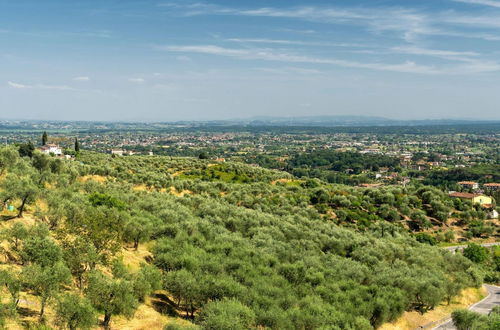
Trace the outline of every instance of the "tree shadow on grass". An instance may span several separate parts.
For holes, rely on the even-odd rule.
[[[172,317],[178,317],[180,316],[176,309],[175,303],[171,300],[165,294],[161,293],[156,293],[151,296],[151,304],[154,309],[158,312],[162,314],[165,314]]]
[[[17,312],[20,317],[32,317],[39,316],[39,312],[29,308],[23,307],[17,307]]]

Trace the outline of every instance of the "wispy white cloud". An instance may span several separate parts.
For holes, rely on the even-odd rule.
[[[8,85],[13,88],[20,89],[31,89],[50,90],[71,91],[76,91],[77,89],[64,85],[50,85],[42,84],[30,85],[19,83],[8,81]]]
[[[295,19],[325,23],[336,24],[344,24],[364,26],[369,30],[375,32],[387,31],[400,32],[403,38],[410,39],[414,38],[420,33],[424,33],[429,29],[426,15],[422,14],[415,10],[389,7],[390,8],[372,8],[346,7],[346,8],[327,6],[308,6],[281,8],[266,7],[253,9],[243,9],[227,7],[209,4],[196,3],[188,5],[176,3],[174,4],[164,4],[165,7],[177,10],[184,10],[183,14],[192,16],[197,15],[230,15],[260,17],[283,18]]]
[[[239,57],[243,57],[251,52],[247,50],[241,49],[235,49],[225,48],[214,45],[192,45],[188,46],[161,46],[155,47],[158,49],[173,52],[198,53],[228,56]]]
[[[476,5],[481,5],[493,7],[500,8],[500,1],[486,0],[454,0],[452,1],[458,2],[471,4]]]
[[[0,33],[7,33],[15,35],[24,36],[34,37],[55,38],[65,37],[82,38],[100,38],[109,39],[113,37],[112,32],[107,30],[99,31],[43,31],[39,30],[35,31],[28,31],[4,29],[0,29]]]
[[[480,39],[494,41],[498,39],[496,31],[489,33],[485,31],[476,31],[475,28],[479,27],[500,30],[500,15],[495,13],[486,15],[480,15],[472,13],[467,13],[451,10],[432,12],[406,7],[376,7],[372,8],[360,7],[312,6],[281,8],[268,7],[251,9],[244,9],[228,7],[204,3],[170,3],[159,5],[187,16],[206,15],[229,15],[296,19],[331,24],[340,24],[364,27],[367,31],[377,34],[390,32],[398,34],[400,38],[410,43],[418,43],[423,36],[449,36]],[[454,0],[456,1],[488,5],[493,7],[500,6],[500,1],[486,0]],[[463,30],[468,27],[473,29]]]
[[[280,28],[279,31],[295,33],[302,34],[313,34],[317,33],[317,31],[310,29],[298,29]]]
[[[28,88],[29,86],[22,84],[9,81],[8,80],[8,85],[13,88],[21,89]]]
[[[277,53],[272,51],[260,49],[237,49],[225,48],[213,45],[193,45],[189,46],[166,46],[158,47],[158,49],[173,52],[195,53],[206,54],[230,57],[249,60],[258,60],[294,63],[324,64],[345,67],[397,72],[433,74],[439,73],[436,69],[430,66],[417,65],[415,62],[407,62],[396,64],[370,63],[364,63],[333,58],[321,58],[283,53]]]
[[[241,43],[241,47],[227,47],[218,45],[172,46],[163,49],[174,52],[207,54],[245,59],[288,62],[293,63],[330,64],[336,66],[388,71],[433,74],[478,73],[499,71],[499,65],[494,58],[488,57],[485,48],[477,47],[472,50],[457,51],[452,49],[447,49],[446,44],[440,49],[429,48],[439,37],[451,37],[459,39],[476,39],[486,41],[500,41],[500,12],[445,10],[431,11],[420,8],[380,6],[373,7],[322,5],[315,5],[288,7],[267,7],[247,8],[224,6],[207,3],[192,3],[178,2],[161,5],[173,13],[189,16],[204,15],[227,15],[294,19],[326,24],[351,26],[365,30],[371,40],[383,39],[384,43],[374,47],[362,42],[354,43],[335,43],[328,40],[302,40],[274,38],[233,38],[225,39],[218,36],[214,38],[220,41]],[[309,53],[318,53],[316,49],[307,46],[357,47],[358,49],[349,51],[363,56],[356,60],[337,54],[333,57],[327,55],[320,57]],[[492,7],[500,6],[500,0],[451,0],[461,2]],[[399,54],[408,55],[399,63],[383,63],[381,56]],[[395,38],[403,41],[406,45],[386,45],[394,42]]]
[[[497,33],[500,28],[500,14],[493,14],[474,15],[452,12],[448,12],[439,16],[440,22],[448,24],[462,27],[466,27],[470,29],[484,28],[485,29],[494,29]],[[470,33],[470,30],[466,31]]]
[[[90,77],[86,76],[77,76],[79,77],[75,77],[71,80],[75,81],[79,81],[86,82],[91,80]]]
[[[335,58],[323,58],[311,56],[291,54],[264,49],[237,49],[220,47],[215,45],[186,45],[184,46],[161,46],[157,49],[172,52],[193,53],[214,55],[230,57],[247,60],[257,60],[272,61],[290,63],[303,63],[325,65],[330,65],[342,67],[406,73],[431,74],[450,74],[492,72],[500,71],[500,64],[492,61],[478,60],[468,60],[463,62],[470,62],[460,65],[450,66],[422,65],[412,61],[407,61],[400,63],[360,62]],[[423,49],[402,49],[398,50],[425,55],[440,56],[444,57],[447,56],[457,59],[465,53],[457,52]],[[475,56],[473,52],[469,53],[465,52],[466,55]]]
[[[454,61],[473,62],[477,61],[477,57],[481,55],[477,52],[465,51],[456,51],[440,50],[424,48],[413,46],[400,46],[391,48],[391,51],[398,53],[402,53],[406,54],[426,56],[436,57],[440,58]]]
[[[306,76],[322,74],[323,72],[320,70],[307,68],[295,67],[270,68],[264,67],[260,67],[262,68],[255,68],[255,70],[268,73],[287,75],[291,74],[296,75],[306,75]]]
[[[270,39],[264,38],[229,38],[224,40],[228,41],[241,43],[264,44],[291,45],[308,46],[320,46],[343,47],[366,47],[366,45],[357,44],[351,43],[340,43],[324,42],[320,42],[297,40]]]

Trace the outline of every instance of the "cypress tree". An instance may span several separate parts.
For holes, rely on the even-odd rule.
[[[45,146],[47,144],[48,138],[47,132],[44,131],[42,137],[42,145]]]
[[[77,151],[77,154],[80,150],[80,144],[78,140],[78,138],[75,138],[74,149],[76,153]]]

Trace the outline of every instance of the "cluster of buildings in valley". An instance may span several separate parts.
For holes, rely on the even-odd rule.
[[[129,150],[136,154],[147,154],[152,150],[159,154],[170,154],[172,150],[184,150],[208,148],[222,150],[218,155],[226,158],[247,153],[258,153],[275,155],[281,157],[294,153],[325,149],[343,151],[354,151],[367,154],[381,154],[398,158],[402,167],[420,171],[440,167],[465,167],[491,159],[491,152],[500,142],[500,136],[496,134],[475,135],[451,134],[389,134],[361,133],[317,132],[306,130],[293,133],[269,130],[223,132],[223,128],[219,133],[214,129],[200,130],[184,128],[160,130],[147,129],[134,131],[128,130],[126,124],[96,124],[85,131],[83,123],[66,124],[63,125],[69,129],[68,133],[51,133],[51,136],[60,139],[59,144],[63,146],[72,142],[68,137],[77,135],[83,149],[107,152],[116,149],[123,149],[125,155]],[[11,143],[39,140],[40,131],[30,132],[20,130],[18,131],[0,132],[0,142]],[[42,123],[37,129],[53,129],[53,123]],[[70,130],[82,129],[78,132]]]

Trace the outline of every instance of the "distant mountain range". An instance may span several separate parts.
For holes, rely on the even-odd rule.
[[[221,120],[194,120],[162,122],[120,121],[65,121],[49,120],[45,121],[29,120],[0,120],[0,130],[18,129],[25,130],[52,130],[56,129],[67,130],[96,129],[156,129],[182,127],[219,127],[242,126],[252,127],[265,126],[298,127],[366,127],[375,126],[380,127],[403,126],[409,127],[418,126],[440,126],[463,125],[483,125],[487,124],[500,125],[500,120],[484,120],[450,119],[406,120],[397,120],[374,116],[313,116],[291,117],[257,117],[237,119]]]
[[[457,125],[480,124],[485,124],[500,123],[500,120],[489,121],[483,120],[451,119],[438,119],[416,120],[398,120],[381,117],[371,116],[305,116],[301,117],[255,117],[247,119],[221,120],[196,122],[211,125],[240,125],[263,126],[307,126],[330,127],[343,126],[347,127],[360,126],[418,126],[441,125]],[[182,122],[185,123],[197,123],[195,122]]]

